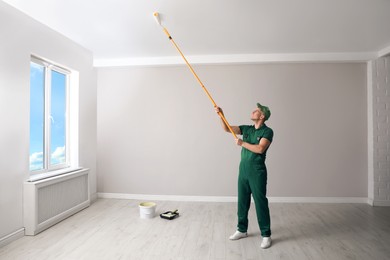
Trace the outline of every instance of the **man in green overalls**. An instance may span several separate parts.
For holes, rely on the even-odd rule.
[[[255,204],[258,223],[263,239],[260,247],[264,249],[271,246],[271,238],[270,217],[268,203],[266,196],[267,172],[265,163],[266,153],[273,139],[273,130],[264,124],[265,121],[269,119],[271,113],[268,107],[261,105],[257,102],[257,108],[251,113],[251,119],[255,125],[250,125],[230,126],[236,135],[243,135],[243,139],[236,139],[236,144],[242,147],[238,181],[238,220],[237,231],[228,239],[235,240],[247,237],[248,219],[248,213],[251,201],[251,195],[253,196]],[[222,119],[223,129],[228,132],[230,131]],[[215,111],[223,113],[221,108],[217,107]]]

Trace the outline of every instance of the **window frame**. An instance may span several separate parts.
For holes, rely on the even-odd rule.
[[[45,60],[35,56],[31,56],[30,63],[30,69],[31,67],[31,63],[34,63],[43,66],[44,72],[44,115],[43,119],[44,123],[43,150],[43,169],[39,170],[31,170],[29,160],[29,167],[30,175],[42,174],[62,169],[68,168],[71,166],[70,159],[71,154],[70,151],[70,87],[71,71],[68,70],[51,62]],[[51,151],[51,104],[51,91],[52,85],[51,76],[53,71],[65,75],[65,147],[65,162],[57,164],[51,164],[51,153],[55,151]],[[31,90],[31,81],[30,83],[30,92]],[[31,114],[30,119],[31,121]]]

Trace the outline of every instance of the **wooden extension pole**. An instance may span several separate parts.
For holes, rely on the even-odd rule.
[[[178,46],[173,39],[166,28],[161,26],[161,23],[157,12],[153,14],[155,18],[157,23],[162,27],[164,32],[172,43],[176,49],[178,51],[188,67],[206,94],[215,108],[217,107],[217,105],[212,97],[198,76],[194,70],[191,65],[185,57],[181,50],[180,50]],[[231,132],[235,139],[239,139],[236,135],[228,122],[222,112],[218,112],[218,114],[223,121],[225,123],[229,130]]]

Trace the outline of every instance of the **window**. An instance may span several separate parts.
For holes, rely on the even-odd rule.
[[[69,71],[42,60],[33,57],[30,64],[30,162],[29,169],[34,173],[40,173],[58,169],[64,168],[69,166],[69,104]]]

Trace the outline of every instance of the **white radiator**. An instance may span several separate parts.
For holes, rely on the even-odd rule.
[[[90,205],[89,186],[88,178],[89,174],[89,169],[82,169],[76,171],[56,176],[41,180],[30,182],[24,182],[24,217],[25,235],[35,235],[44,230],[70,216]]]

